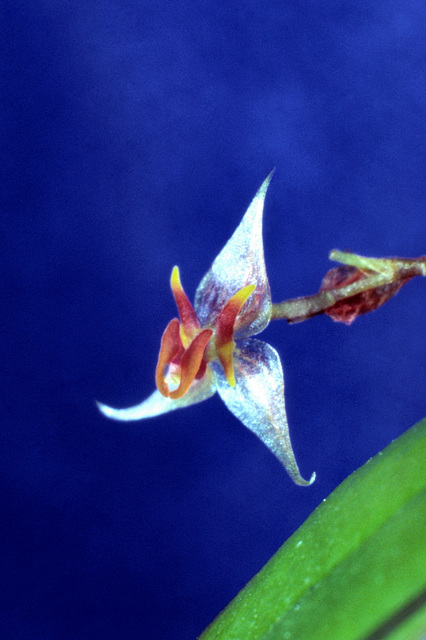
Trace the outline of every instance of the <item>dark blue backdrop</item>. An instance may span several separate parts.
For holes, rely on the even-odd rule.
[[[1,424],[1,637],[7,640],[194,639],[336,485],[426,413],[425,282],[417,278],[383,308],[347,328],[321,316],[298,326],[273,322],[262,336],[280,351],[285,369],[287,407],[296,456],[305,477],[317,470],[317,482],[310,488],[296,487],[270,452],[228,412],[218,396],[188,410],[129,425],[109,421],[96,411],[94,398],[114,406],[134,405],[150,393],[161,333],[175,312],[168,282],[172,266],[177,263],[191,298],[202,275],[232,233],[265,176],[277,166],[265,205],[265,255],[274,301],[314,292],[328,267],[327,254],[334,247],[366,254],[415,256],[426,253],[425,48],[426,5],[423,0],[338,1],[219,1],[99,0],[84,2],[3,2],[1,57],[5,81],[2,93],[3,164],[1,326],[2,379]]]

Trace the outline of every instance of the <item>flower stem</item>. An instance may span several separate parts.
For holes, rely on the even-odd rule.
[[[342,282],[336,286],[328,287],[323,283],[322,290],[316,294],[295,298],[278,303],[272,305],[272,319],[285,319],[290,323],[300,322],[327,311],[337,303],[344,300],[352,299],[360,294],[371,292],[373,298],[386,293],[382,301],[384,301],[396,293],[403,284],[416,275],[426,275],[426,256],[415,258],[373,258],[361,256],[353,253],[333,250],[329,253],[329,258],[349,267],[349,271],[345,272],[345,267],[338,267],[342,272]],[[376,307],[371,302],[369,307],[364,312],[372,310]],[[345,284],[345,278],[349,273],[352,277],[346,277],[348,284]],[[356,279],[352,278],[354,273],[358,274]],[[388,292],[386,288],[390,285]]]

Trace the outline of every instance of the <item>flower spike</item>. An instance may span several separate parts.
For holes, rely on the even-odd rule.
[[[329,255],[330,259],[342,264],[328,271],[321,284],[319,293],[292,299],[272,305],[272,319],[285,319],[290,323],[300,322],[320,314],[324,313],[337,322],[342,322],[349,325],[359,316],[375,310],[395,295],[412,278],[419,275],[426,276],[426,256],[415,258],[372,258],[333,249]]]

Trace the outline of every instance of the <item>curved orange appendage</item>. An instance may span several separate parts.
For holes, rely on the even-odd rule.
[[[183,339],[187,338],[189,343],[184,345],[185,347],[189,346],[190,341],[194,338],[195,333],[201,329],[200,325],[194,309],[183,289],[180,279],[179,269],[176,265],[172,271],[171,280],[170,282],[172,291],[178,310],[183,331],[184,334]]]
[[[196,377],[201,367],[202,367],[204,351],[213,333],[212,329],[204,329],[194,339],[184,353],[180,362],[181,376],[179,386],[173,392],[168,392],[168,396],[173,399],[177,399],[183,396],[188,390],[191,384]],[[205,373],[205,366],[203,370]]]
[[[182,342],[180,337],[179,320],[175,318],[170,321],[163,334],[158,361],[156,369],[156,385],[161,394],[167,398],[169,395],[169,389],[164,377],[166,367],[170,364],[172,360],[178,357],[183,348]]]
[[[233,353],[235,344],[233,339],[234,327],[236,319],[246,301],[257,287],[253,284],[243,288],[230,298],[219,315],[216,324],[216,333],[215,346],[216,352],[224,370],[226,378],[229,384],[234,387],[236,383],[235,379],[233,363]]]

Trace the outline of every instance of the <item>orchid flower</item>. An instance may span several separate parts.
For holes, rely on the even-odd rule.
[[[262,235],[262,221],[265,196],[271,179],[272,172],[262,184],[235,232],[214,261],[210,269],[201,281],[196,292],[194,307],[190,302],[181,284],[178,266],[173,268],[171,279],[171,287],[180,317],[171,320],[163,334],[156,372],[157,390],[142,403],[130,408],[117,409],[98,403],[100,411],[110,418],[127,421],[153,417],[206,400],[217,391],[228,408],[243,424],[257,435],[283,464],[293,481],[299,485],[309,485],[315,480],[315,473],[306,481],[300,474],[291,444],[285,408],[283,371],[278,353],[268,344],[253,337],[265,329],[272,317],[273,307],[265,268]]]
[[[426,276],[426,256],[415,258],[372,258],[332,249],[328,257],[342,264],[326,273],[318,293],[272,304],[265,267],[262,236],[262,220],[265,197],[273,172],[264,181],[235,232],[217,257],[197,288],[194,307],[182,288],[178,266],[172,269],[171,288],[180,316],[171,320],[163,334],[156,372],[157,390],[142,403],[128,409],[115,409],[98,402],[99,410],[108,417],[118,420],[129,421],[153,417],[206,400],[217,391],[231,412],[261,439],[282,463],[295,483],[304,486],[313,484],[315,472],[307,482],[300,474],[291,445],[284,401],[284,383],[280,358],[273,347],[252,337],[265,329],[271,319],[284,319],[291,323],[300,322],[324,313],[335,321],[350,324],[360,315],[374,311],[398,292],[402,286],[417,275]]]

